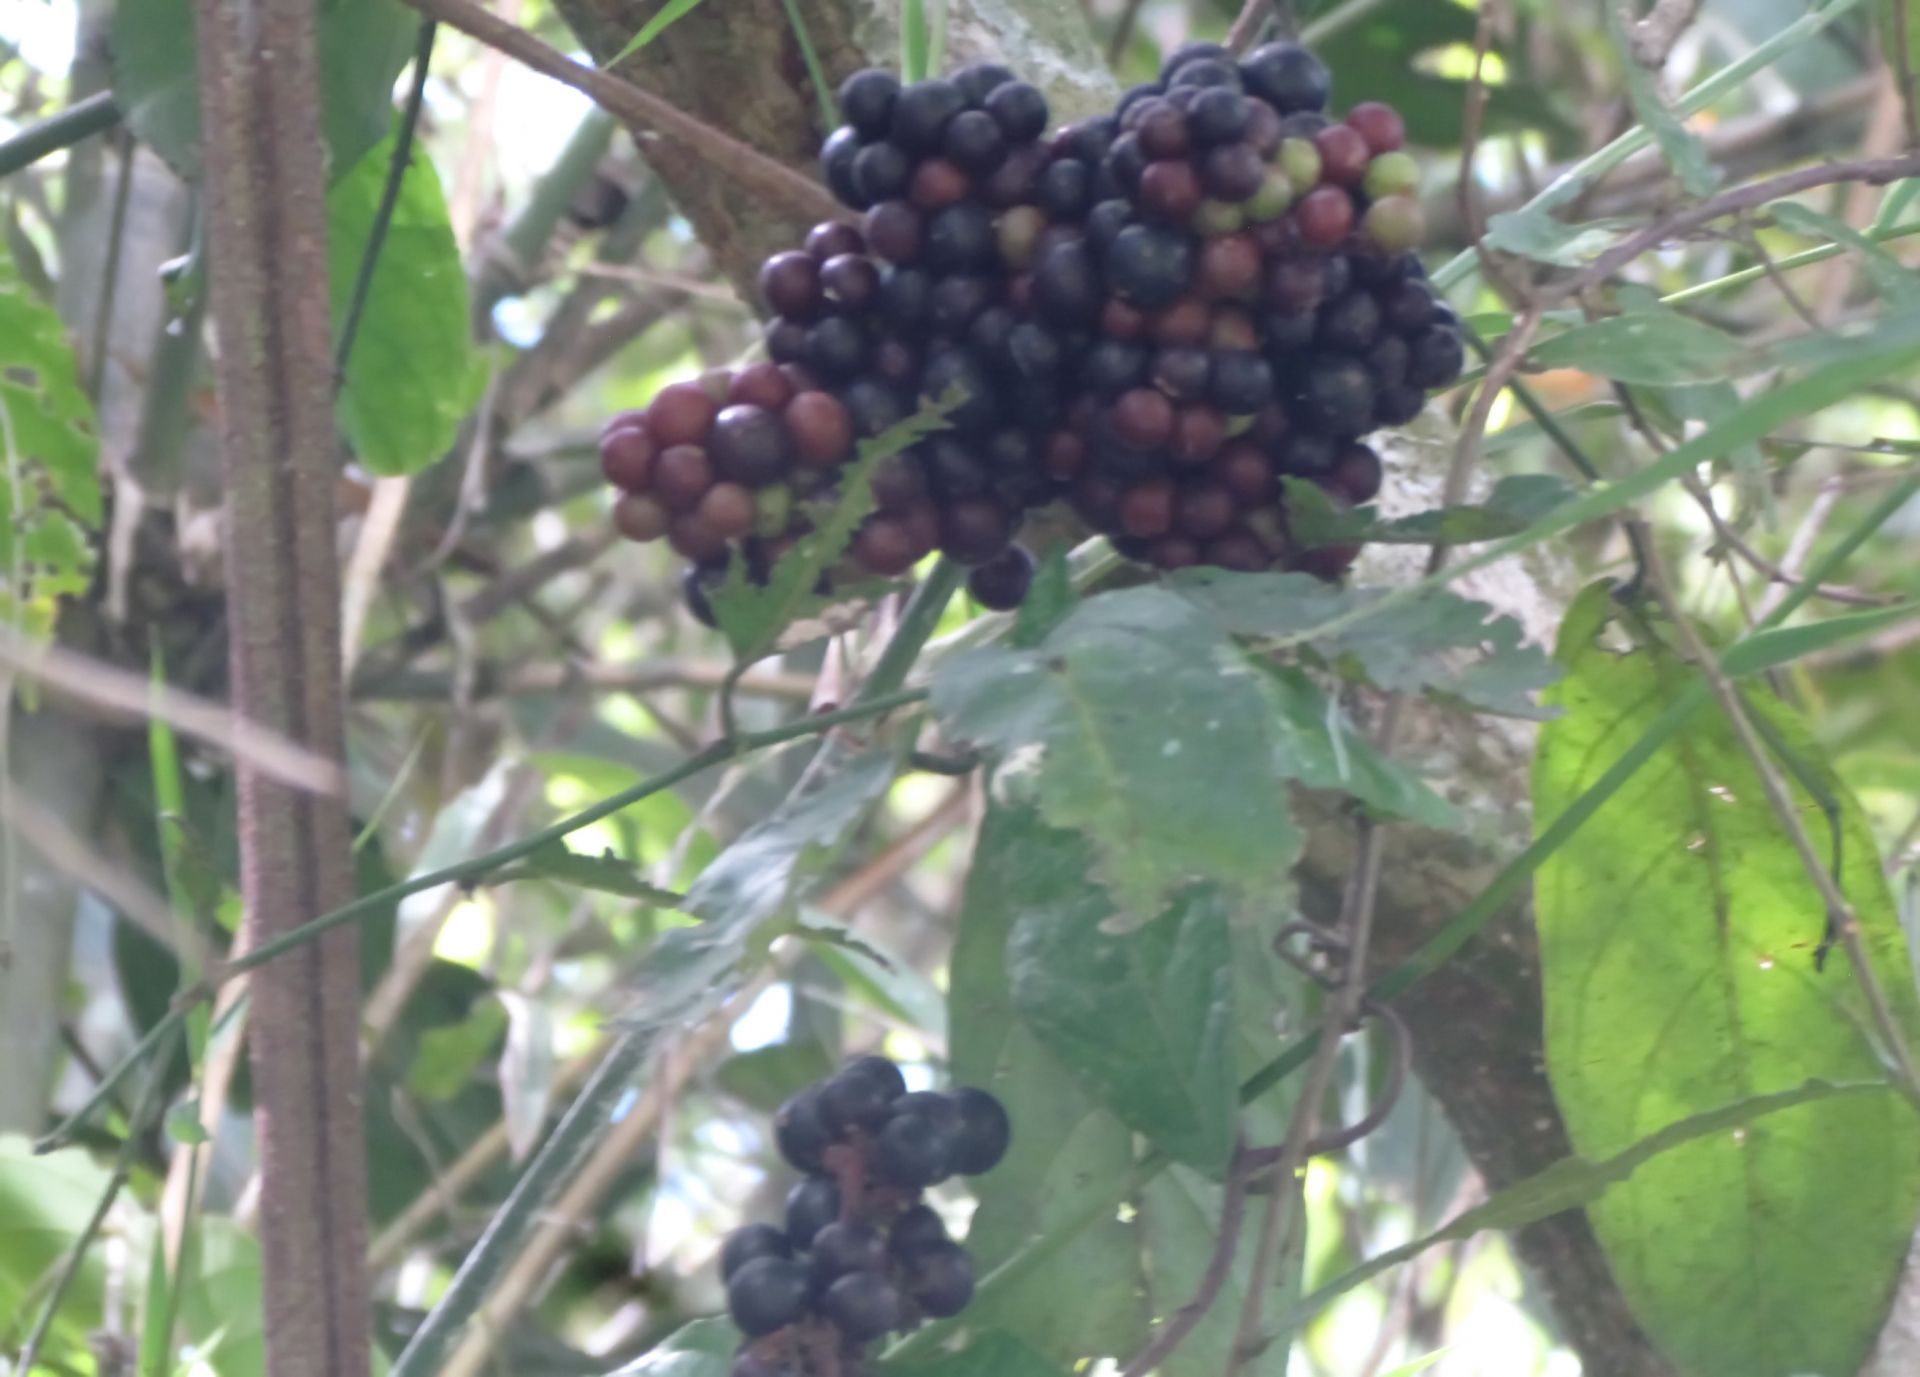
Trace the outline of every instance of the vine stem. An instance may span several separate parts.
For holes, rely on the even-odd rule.
[[[115,126],[123,118],[111,92],[102,91],[77,102],[64,110],[32,125],[0,144],[0,178],[10,175],[52,153],[71,146]]]

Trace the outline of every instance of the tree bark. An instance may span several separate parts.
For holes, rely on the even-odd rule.
[[[217,372],[234,705],[241,715],[336,759],[343,755],[334,500],[338,466],[334,435],[325,192],[313,0],[195,0],[208,211],[211,304],[219,343]],[[250,1054],[259,1131],[266,1346],[271,1377],[362,1377],[370,1368],[370,1311],[366,1267],[364,1135],[357,1049],[359,980],[354,929],[345,927],[257,971],[251,982]],[[255,946],[353,897],[353,876],[343,798],[298,792],[260,777],[243,762],[238,769],[241,884],[249,941]]]

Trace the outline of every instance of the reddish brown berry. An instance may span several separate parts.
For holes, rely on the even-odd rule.
[[[1246,507],[1268,502],[1278,490],[1275,466],[1257,446],[1247,442],[1238,442],[1223,450],[1212,464],[1212,474]]]
[[[1322,186],[1316,188],[1301,200],[1294,213],[1302,237],[1310,243],[1324,247],[1332,247],[1344,240],[1354,227],[1355,215],[1352,199],[1344,189],[1336,186]]]
[[[1216,308],[1211,317],[1207,340],[1209,347],[1216,351],[1248,352],[1259,349],[1259,334],[1253,319],[1244,309],[1234,306],[1222,306]]]
[[[629,492],[643,491],[649,484],[653,462],[657,452],[653,438],[643,423],[637,421],[605,433],[600,445],[600,457],[602,472],[609,482]]]
[[[827,259],[844,254],[857,254],[865,251],[864,239],[852,225],[841,222],[822,222],[810,231],[805,242],[806,250],[823,264]]]
[[[762,298],[775,315],[804,319],[819,307],[820,301],[818,265],[809,254],[799,251],[787,251],[771,256],[760,269],[758,284]]]
[[[1167,480],[1152,480],[1129,487],[1121,498],[1118,511],[1119,528],[1127,535],[1143,538],[1151,538],[1167,534],[1173,526],[1175,494],[1174,484]]]
[[[713,559],[723,554],[728,546],[726,538],[712,527],[695,512],[673,518],[668,531],[669,542],[676,553],[697,563]]]
[[[656,457],[653,467],[651,490],[668,509],[677,513],[686,513],[693,509],[713,483],[712,467],[704,449],[693,445],[675,445],[661,451]]]
[[[754,496],[745,486],[732,482],[720,482],[711,487],[695,509],[693,516],[707,528],[726,541],[744,536],[753,528],[757,513]]]
[[[932,211],[944,208],[965,199],[971,190],[971,180],[961,168],[944,158],[935,158],[922,163],[915,171],[909,185],[908,199],[921,210]]]
[[[1176,418],[1169,448],[1171,458],[1180,465],[1197,465],[1207,463],[1218,452],[1226,437],[1226,422],[1221,413],[1212,407],[1197,405],[1180,408]]]
[[[1103,309],[1100,324],[1101,333],[1111,338],[1129,340],[1139,338],[1147,328],[1147,317],[1131,304],[1115,298],[1108,301]]]
[[[1373,151],[1360,131],[1350,125],[1334,124],[1320,130],[1314,137],[1314,144],[1321,157],[1321,172],[1324,180],[1345,187],[1358,187],[1364,179]]]
[[[1243,531],[1234,531],[1208,542],[1201,548],[1204,563],[1232,571],[1259,572],[1270,568],[1271,558],[1262,543],[1251,534]]]
[[[1378,494],[1383,484],[1383,467],[1378,453],[1368,445],[1356,443],[1345,446],[1325,482],[1330,488],[1338,490],[1349,502],[1356,505],[1371,502]]]
[[[783,421],[794,451],[802,464],[817,468],[827,468],[842,463],[851,457],[853,446],[853,424],[845,407],[834,395],[821,391],[803,391],[794,397],[783,412]]]
[[[1394,108],[1384,103],[1369,101],[1357,105],[1348,113],[1345,123],[1361,135],[1373,155],[1398,151],[1405,144],[1406,132],[1404,120]]]
[[[657,445],[664,449],[672,446],[703,444],[719,410],[719,403],[697,382],[682,382],[667,386],[656,395],[648,409],[648,426]]]
[[[665,506],[654,497],[640,494],[627,494],[616,503],[613,510],[613,522],[619,533],[627,539],[639,542],[654,541],[666,534],[671,520],[671,515]]]
[[[1210,300],[1252,300],[1260,288],[1262,260],[1258,246],[1250,236],[1243,234],[1230,234],[1206,240],[1201,247],[1194,282],[1201,295]]]
[[[1205,483],[1182,490],[1176,502],[1175,525],[1179,533],[1196,541],[1206,541],[1225,534],[1233,525],[1237,515],[1237,504],[1233,495],[1224,486],[1213,483]]]
[[[1174,409],[1169,397],[1155,388],[1141,387],[1125,392],[1115,401],[1111,413],[1114,434],[1123,443],[1135,449],[1146,450],[1157,449],[1166,443],[1172,434],[1174,423]]]
[[[764,361],[750,364],[734,375],[727,397],[728,404],[748,405],[773,411],[781,410],[792,398],[795,388],[780,366]]]
[[[1164,347],[1191,346],[1205,341],[1212,314],[1204,303],[1192,296],[1180,300],[1151,318],[1150,333],[1153,342]]]
[[[904,522],[893,517],[877,516],[868,520],[856,535],[851,545],[851,553],[855,560],[867,569],[883,577],[895,577],[904,573],[916,562],[913,536]]]
[[[1154,540],[1147,550],[1147,561],[1160,570],[1169,571],[1195,566],[1200,562],[1201,548],[1193,541],[1177,534]]]
[[[1203,197],[1200,180],[1191,164],[1183,160],[1163,159],[1149,164],[1142,174],[1138,197],[1143,211],[1152,218],[1173,224],[1184,224],[1198,207]]]

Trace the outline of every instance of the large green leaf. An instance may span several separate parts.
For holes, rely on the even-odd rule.
[[[1538,872],[1535,902],[1541,938],[1548,1068],[1574,1149],[1586,1158],[1608,1158],[1685,1117],[1737,1099],[1784,1091],[1811,1079],[1872,1081],[1882,1068],[1864,1033],[1872,1025],[1844,958],[1814,967],[1827,918],[1820,897],[1769,808],[1754,769],[1722,714],[1702,712],[1666,743]],[[1754,1376],[1853,1371],[1875,1334],[1906,1253],[1920,1196],[1920,1117],[1896,1098],[1878,1095],[1808,1106],[1662,1154],[1589,1211],[1622,1288],[1649,1332],[1688,1373]],[[1543,729],[1534,770],[1535,816],[1553,820],[1649,727],[1695,673],[1660,647],[1623,652],[1599,639],[1611,602],[1597,587],[1569,613],[1558,652],[1569,676],[1554,694],[1566,715]],[[1841,881],[1862,922],[1862,941],[1903,1029],[1920,1027],[1905,943],[1866,822],[1793,713],[1755,694],[1752,706],[1838,800],[1846,850]],[[1818,835],[1825,832],[1813,799],[1796,787],[1794,800]]]
[[[910,1361],[882,1365],[882,1372],[900,1377],[1068,1377],[1064,1369],[1012,1335],[998,1330],[975,1334],[962,1349],[925,1364],[915,1364]]]
[[[1145,588],[1087,600],[1032,651],[990,645],[956,656],[941,666],[933,686],[933,704],[951,733],[1005,756],[1001,787],[1022,787],[1028,772],[1042,813],[1056,826],[1081,830],[1092,840],[1099,875],[1136,921],[1152,918],[1187,884],[1210,879],[1257,889],[1282,885],[1302,840],[1289,815],[1285,782],[1272,767],[1268,705],[1258,677],[1209,621],[1171,593]]]
[[[132,130],[183,176],[197,178],[201,157],[199,93],[192,0],[130,0],[114,7],[112,42],[115,98]],[[331,173],[337,179],[386,134],[391,119],[393,84],[412,51],[420,17],[398,0],[319,0],[319,28],[323,132],[329,145]]]
[[[1647,307],[1572,328],[1533,347],[1530,359],[1538,368],[1574,368],[1620,381],[1658,386],[1711,381],[1727,377],[1742,354],[1741,342],[1723,331],[1667,308]]]
[[[739,1334],[729,1322],[721,1319],[702,1319],[686,1324],[669,1335],[638,1359],[618,1369],[611,1377],[725,1377],[730,1372],[733,1354],[739,1343]]]
[[[1084,882],[1020,902],[1006,953],[1015,1007],[1025,1024],[1086,1089],[1125,1122],[1176,1159],[1219,1177],[1233,1150],[1238,1105],[1233,1032],[1233,960],[1227,908],[1216,888],[1195,888],[1153,923],[1118,935],[1107,929],[1115,907],[1105,891]],[[1075,833],[1032,838],[1055,861],[1081,876],[1091,868],[1091,850]]]
[[[377,474],[410,474],[445,454],[474,401],[480,379],[471,345],[466,277],[432,161],[416,150],[404,173],[358,327],[337,404],[338,421],[360,463]],[[334,329],[342,330],[388,177],[394,145],[388,138],[366,152],[328,194],[329,257]]]
[[[994,1170],[970,1183],[980,1200],[966,1243],[982,1276],[1037,1238],[1099,1204],[1120,1198],[1133,1164],[1132,1134],[1084,1090],[1015,1014],[1005,951],[1016,918],[1026,906],[1054,904],[1086,887],[1083,847],[1043,824],[1031,809],[990,806],[976,843],[950,965],[949,1003],[954,1081],[991,1090],[1006,1106],[1015,1129],[1008,1155]],[[1070,1365],[1082,1358],[1132,1353],[1144,1332],[1137,1229],[1107,1209],[1024,1283],[976,1301],[966,1314],[969,1326],[1003,1329],[1051,1359]]]
[[[55,600],[86,589],[95,560],[89,537],[101,520],[102,500],[95,462],[99,446],[92,408],[78,382],[74,358],[57,313],[34,295],[20,276],[4,243],[0,243],[0,464],[0,622],[23,624],[40,633],[50,628]]]

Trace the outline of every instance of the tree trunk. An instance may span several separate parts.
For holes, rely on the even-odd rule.
[[[337,482],[325,200],[313,0],[196,0],[212,307],[219,343],[217,370],[234,706],[250,720],[336,759],[343,756],[335,500]],[[349,925],[264,967],[251,978],[250,1051],[261,1157],[261,1227],[268,1364],[272,1377],[362,1377],[369,1371],[370,1313],[366,1267],[365,1150],[358,1059],[358,964],[354,931]],[[264,778],[242,761],[237,772],[242,891],[249,944],[255,947],[354,895],[343,798],[300,792]]]

